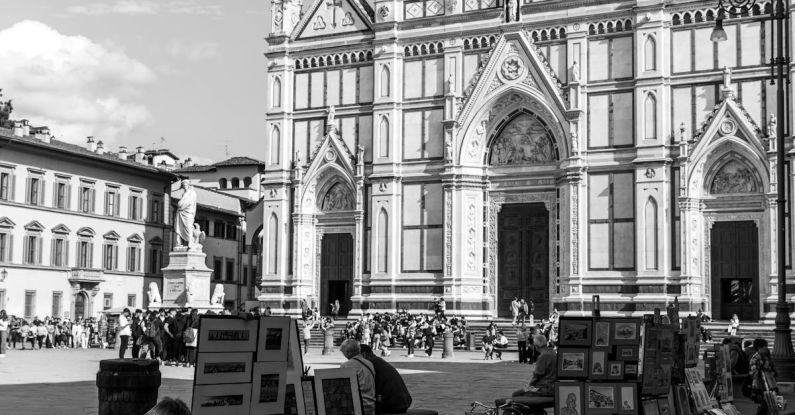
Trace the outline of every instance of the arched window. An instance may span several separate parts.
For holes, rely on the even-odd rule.
[[[219,179],[219,188],[221,189],[223,189],[227,188],[227,180],[226,178],[223,178]]]
[[[644,225],[645,243],[645,270],[656,270],[658,267],[657,244],[657,204],[654,198],[650,197],[647,202],[645,208],[645,221]]]
[[[272,107],[276,108],[281,106],[281,83],[280,78],[276,77],[273,82],[272,87]]]
[[[236,177],[235,177],[231,179],[231,188],[238,188],[240,183],[239,179]]]
[[[379,157],[389,157],[389,141],[390,128],[389,121],[388,117],[384,115],[381,118],[379,129],[379,152],[378,150]]]
[[[644,104],[644,139],[656,139],[657,127],[657,115],[656,100],[653,94],[649,93],[646,98]]]
[[[382,208],[379,213],[378,217],[377,226],[377,265],[376,270],[383,273],[387,272],[388,252],[388,216],[386,210]]]
[[[390,96],[390,71],[388,65],[383,65],[381,70],[381,74],[380,83],[381,87],[380,89],[381,97],[386,97]]]
[[[280,130],[278,126],[274,124],[271,134],[270,147],[269,151],[270,153],[270,164],[279,164],[280,140]]]
[[[270,217],[268,225],[267,260],[267,274],[276,274],[278,270],[278,220],[276,214],[272,213]]]
[[[644,71],[651,71],[656,70],[656,42],[653,36],[649,35],[646,39],[644,46]]]
[[[251,177],[245,177],[243,180],[243,187],[247,188],[251,186],[252,181]]]

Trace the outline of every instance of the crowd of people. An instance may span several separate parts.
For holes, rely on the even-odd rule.
[[[91,347],[102,348],[113,347],[118,327],[107,320],[104,314],[97,318],[79,318],[74,321],[67,318],[52,318],[46,315],[43,320],[36,316],[29,320],[12,315],[10,317],[4,310],[0,310],[0,357],[4,356],[6,350],[28,350],[60,348],[87,348]]]

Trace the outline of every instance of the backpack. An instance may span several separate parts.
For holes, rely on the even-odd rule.
[[[192,328],[188,326],[183,333],[183,337],[186,344],[189,344],[194,342],[195,340],[195,336]]]
[[[150,321],[145,327],[144,332],[145,337],[154,338],[156,334],[154,329],[153,328],[153,322]]]

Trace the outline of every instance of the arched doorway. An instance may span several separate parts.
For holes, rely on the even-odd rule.
[[[328,233],[323,235],[321,244],[320,297],[320,309],[323,314],[330,313],[332,305],[336,299],[340,304],[339,316],[347,316],[351,308],[350,299],[353,293],[353,237],[347,233]]]
[[[75,299],[75,309],[74,314],[75,320],[88,317],[90,313],[90,309],[89,298],[86,293],[81,291],[76,294]]]

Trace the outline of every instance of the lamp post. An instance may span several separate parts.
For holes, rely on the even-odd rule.
[[[778,296],[776,305],[775,336],[773,355],[781,381],[795,381],[795,357],[791,337],[790,307],[786,300],[786,247],[785,240],[786,236],[785,213],[786,202],[785,185],[785,135],[789,126],[785,105],[785,89],[789,81],[789,41],[788,37],[789,7],[789,0],[774,0],[770,15],[771,26],[776,49],[771,60],[771,83],[777,83],[777,118],[776,145],[777,217],[776,226],[777,248],[777,284]],[[727,36],[722,26],[723,19],[727,13],[731,15],[746,13],[756,4],[757,0],[719,0],[716,25],[710,37],[713,42],[727,41]]]

